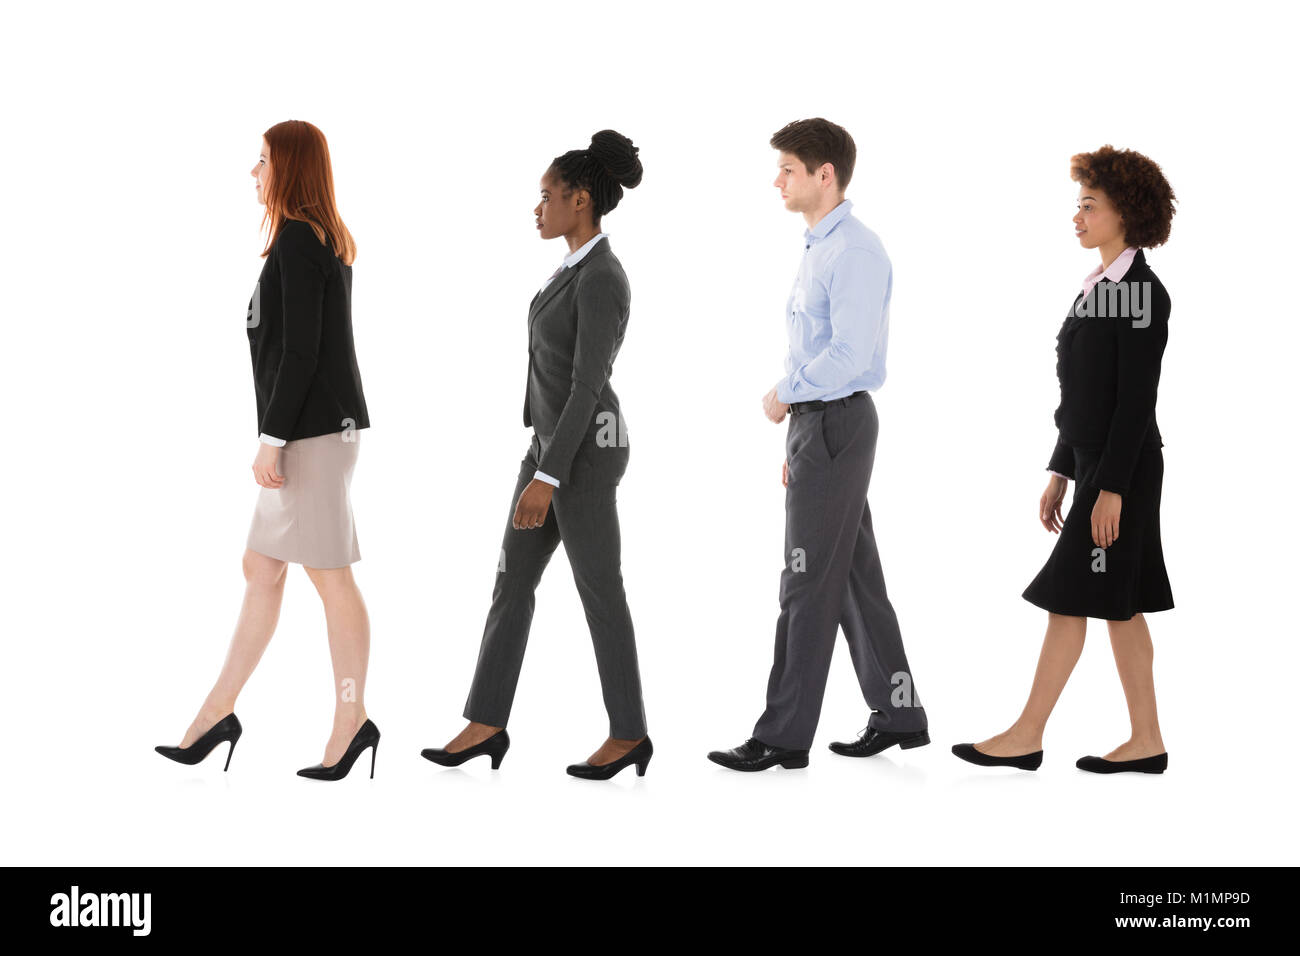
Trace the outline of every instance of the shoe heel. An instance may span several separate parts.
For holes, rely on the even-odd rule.
[[[490,764],[492,770],[498,770],[504,758],[505,753],[502,751],[500,752],[495,752],[490,754]]]
[[[375,765],[376,761],[377,753],[378,739],[372,745],[371,749],[372,755],[372,765],[370,775],[370,779],[374,778]]]
[[[786,769],[799,769],[808,767],[809,759],[807,755],[803,756],[788,758],[780,762],[780,766]]]
[[[924,733],[919,736],[899,744],[900,749],[906,750],[930,744],[930,740],[928,733]]]
[[[641,761],[636,764],[636,772],[638,777],[644,777],[650,759],[648,756],[645,760]]]
[[[223,772],[228,771],[228,769],[233,751],[238,740],[238,736],[230,738],[230,743],[225,764],[223,768]]]

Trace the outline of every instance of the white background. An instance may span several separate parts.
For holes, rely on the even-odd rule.
[[[1296,662],[1295,396],[1293,26],[1281,5],[1124,4],[656,4],[30,4],[7,9],[3,40],[3,406],[14,424],[4,457],[4,842],[7,862],[51,864],[422,863],[1192,863],[1295,863],[1293,728]],[[787,121],[819,114],[847,126],[858,143],[853,212],[881,235],[895,265],[890,347],[871,500],[888,580],[935,743],[856,762],[831,756],[825,743],[854,737],[868,718],[841,642],[808,770],[739,776],[706,762],[706,751],[742,743],[763,706],[782,562],[784,429],[764,420],[759,399],[783,371],[783,310],[806,224],[780,204],[769,136]],[[1034,669],[1046,615],[1019,598],[1054,543],[1035,518],[1053,434],[1055,332],[1083,277],[1099,260],[1074,241],[1070,155],[1109,143],[1158,160],[1181,200],[1169,244],[1148,256],[1174,301],[1158,411],[1165,442],[1164,543],[1177,609],[1150,617],[1169,770],[1163,777],[1084,775],[1073,762],[1127,738],[1125,703],[1100,621],[1050,724],[1038,774],[980,769],[951,757],[949,746],[1000,732],[1019,712]],[[278,633],[237,707],[246,731],[227,775],[218,756],[190,769],[158,758],[152,745],[178,742],[219,669],[243,594],[240,559],[255,497],[256,415],[243,319],[263,249],[250,171],[264,129],[285,118],[310,119],[330,138],[340,210],[359,243],[352,315],[370,415],[352,491],[363,557],[355,570],[373,621],[368,711],[384,732],[377,772],[328,786],[293,774],[322,757],[333,697],[320,602],[295,565]],[[647,776],[598,785],[565,776],[606,734],[590,639],[562,552],[544,577],[503,769],[441,770],[418,756],[459,729],[518,465],[529,439],[521,423],[527,302],[567,249],[537,240],[531,212],[548,161],[611,126],[639,144],[645,178],[603,222],[634,289],[630,328],[613,377],[630,424],[631,464],[620,490],[625,568],[656,755]]]

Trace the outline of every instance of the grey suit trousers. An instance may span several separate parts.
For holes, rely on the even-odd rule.
[[[780,608],[765,710],[752,734],[766,745],[803,750],[811,747],[819,717],[837,632],[842,627],[863,696],[872,712],[867,725],[891,733],[926,730],[927,716],[916,695],[897,620],[887,594],[867,497],[878,431],[878,416],[870,395],[865,392],[822,409],[793,414],[788,424],[785,562],[780,584]]]
[[[609,719],[609,737],[635,740],[647,735],[633,626],[621,574],[621,539],[616,506],[616,484],[626,467],[628,448],[579,447],[570,480],[555,489],[546,519],[539,529],[517,530],[512,527],[516,503],[538,468],[538,443],[535,439],[521,465],[509,510],[499,566],[473,681],[463,713],[464,718],[495,726],[507,726],[535,607],[535,590],[554,551],[563,542],[587,620],[594,647],[604,703]]]

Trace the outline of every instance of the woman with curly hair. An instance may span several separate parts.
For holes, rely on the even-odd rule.
[[[1084,756],[1075,763],[1080,769],[1100,773],[1132,772],[1163,773],[1168,763],[1158,723],[1152,667],[1153,649],[1144,614],[1174,607],[1160,541],[1159,510],[1163,470],[1162,441],[1155,414],[1161,360],[1167,339],[1171,300],[1141,251],[1168,241],[1176,196],[1157,164],[1137,152],[1106,147],[1072,157],[1071,176],[1080,186],[1074,232],[1083,248],[1099,250],[1101,264],[1088,275],[1057,336],[1057,369],[1062,399],[1054,417],[1059,436],[1048,467],[1051,476],[1040,500],[1039,517],[1045,529],[1059,536],[1049,559],[1022,596],[1048,612],[1048,625],[1030,695],[1021,715],[1007,731],[981,742],[954,745],[953,754],[974,764],[1035,770],[1042,762],[1042,738],[1047,720],[1081,653],[1088,617],[1105,619],[1131,722],[1131,738],[1102,757]],[[1062,519],[1061,510],[1069,480],[1076,482],[1068,514]]]
[[[588,148],[569,151],[553,159],[540,180],[540,201],[533,211],[541,239],[563,237],[570,252],[533,298],[528,315],[529,365],[522,420],[535,431],[517,475],[476,670],[463,713],[469,724],[444,747],[423,749],[422,756],[442,766],[456,766],[483,754],[498,768],[510,744],[506,728],[530,629],[536,587],[556,547],[563,542],[591,631],[610,735],[587,761],[567,767],[570,776],[605,780],[632,764],[642,776],[653,752],[645,722],[634,633],[621,575],[616,489],[629,461],[626,427],[609,376],[626,332],[631,288],[600,221],[643,176],[637,146],[613,129],[594,133]]]

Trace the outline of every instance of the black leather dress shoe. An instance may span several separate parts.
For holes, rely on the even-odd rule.
[[[566,771],[569,775],[583,779],[602,780],[610,779],[623,769],[629,766],[636,765],[637,776],[644,776],[653,751],[653,744],[647,735],[625,755],[609,763],[595,766],[587,762],[567,766]]]
[[[1097,773],[1139,772],[1159,774],[1166,770],[1168,761],[1166,752],[1151,757],[1122,761],[1113,761],[1091,755],[1080,758],[1076,763],[1076,767],[1082,770]]]
[[[863,734],[858,740],[851,742],[832,742],[828,749],[837,754],[850,757],[866,757],[875,755],[890,747],[897,745],[902,749],[911,749],[930,744],[930,739],[927,731],[918,731],[898,732],[884,731],[868,726]]]
[[[972,743],[963,743],[952,746],[952,753],[962,759],[974,764],[985,766],[1008,766],[1026,770],[1037,770],[1041,764],[1043,755],[1041,750],[1030,753],[1008,757],[1000,757],[987,754],[977,750]]]
[[[713,751],[708,754],[709,760],[729,769],[748,772],[764,770],[777,765],[787,769],[795,769],[808,767],[808,750],[794,750],[772,747],[752,737],[740,746],[726,751]]]

